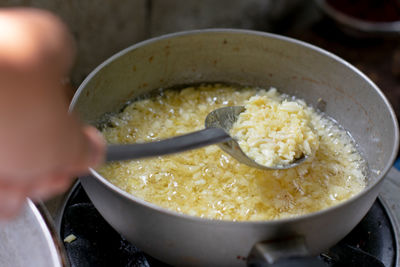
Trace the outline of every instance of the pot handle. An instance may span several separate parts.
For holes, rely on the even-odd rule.
[[[252,267],[326,267],[326,265],[315,257],[310,256],[303,237],[295,236],[297,237],[290,237],[285,239],[273,240],[259,242],[254,245],[247,258],[247,266]]]

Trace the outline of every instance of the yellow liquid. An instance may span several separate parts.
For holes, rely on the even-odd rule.
[[[220,150],[216,145],[177,154],[149,159],[106,164],[98,170],[101,175],[120,188],[137,197],[165,208],[191,215],[222,220],[270,220],[296,216],[313,212],[335,205],[362,191],[366,184],[364,172],[365,164],[348,135],[331,121],[318,114],[311,108],[307,108],[314,128],[319,136],[319,146],[312,160],[292,169],[275,171],[268,171],[252,168],[238,162]],[[242,105],[252,96],[257,94],[268,95],[266,91],[249,88],[240,89],[222,85],[209,85],[186,88],[180,91],[174,90],[166,90],[159,96],[133,102],[121,113],[111,118],[110,126],[102,131],[109,143],[129,143],[153,141],[186,133],[204,128],[204,121],[207,114],[214,109],[225,106]],[[271,97],[282,100],[282,96],[276,94]]]

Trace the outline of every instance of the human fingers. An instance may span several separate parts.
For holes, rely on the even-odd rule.
[[[24,187],[8,183],[0,182],[0,220],[8,220],[16,217],[19,213],[26,199],[25,189]]]
[[[24,64],[30,59],[37,63],[45,63],[47,69],[64,74],[69,70],[72,65],[75,52],[75,46],[74,41],[65,24],[55,15],[47,11],[34,8],[19,8],[13,8],[3,9],[1,13],[3,20],[10,30],[9,34],[13,34],[13,39],[19,40],[15,44],[10,52],[16,51],[20,54]],[[10,40],[5,38],[5,41]]]
[[[102,135],[101,134],[95,127],[91,126],[85,126],[83,131],[90,145],[91,153],[92,153],[88,160],[88,166],[93,168],[98,166],[102,164],[104,161],[105,155],[106,143]]]
[[[98,166],[103,162],[105,147],[105,142],[103,138],[96,128],[92,126],[83,126],[81,134],[82,142],[71,142],[76,145],[75,149],[70,149],[76,152],[66,156],[73,159],[65,159],[65,166],[60,167],[46,173],[42,173],[37,177],[29,180],[32,181],[28,195],[28,196],[34,200],[45,200],[68,189],[72,182],[76,177],[87,173],[89,168]]]
[[[88,173],[88,168],[94,168],[100,165],[104,161],[104,157],[106,144],[104,139],[96,128],[92,126],[83,126],[82,131],[82,136],[84,144],[80,146],[73,164],[66,169],[66,171],[72,174],[79,175]]]
[[[48,199],[67,190],[70,186],[75,177],[74,177],[68,173],[55,173],[47,176],[45,179],[41,179],[31,185],[26,195],[34,201],[39,201],[39,200],[43,201]]]
[[[80,175],[86,174],[89,168],[99,166],[104,160],[105,147],[106,145],[104,139],[95,127],[91,126],[83,126],[82,131],[84,143],[79,146],[80,150],[76,153],[76,157],[72,162],[72,163],[59,170],[46,174],[42,174],[41,176],[30,180],[36,181],[30,186],[30,190],[27,195],[35,201],[40,200],[45,200],[68,189],[75,178]]]

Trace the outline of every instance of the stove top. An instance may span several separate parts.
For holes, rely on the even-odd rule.
[[[77,183],[72,189],[65,204],[60,225],[60,235],[63,240],[71,234],[77,238],[69,243],[64,241],[66,253],[72,267],[111,266],[144,267],[169,266],[145,254],[115,231],[100,215],[87,196],[81,185]],[[362,267],[366,266],[387,267],[398,266],[399,249],[396,237],[400,236],[398,230],[394,225],[390,211],[379,197],[368,213],[352,232],[336,245],[324,253],[320,254],[317,258],[323,266],[331,267],[352,266]]]

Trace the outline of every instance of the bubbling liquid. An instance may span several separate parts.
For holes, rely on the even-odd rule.
[[[112,183],[129,193],[144,200],[177,212],[206,218],[238,221],[253,220],[271,220],[297,216],[321,210],[337,204],[359,193],[366,185],[365,162],[358,152],[350,136],[334,122],[311,108],[300,100],[294,100],[304,106],[318,138],[319,145],[312,158],[297,167],[285,170],[260,170],[240,163],[214,145],[182,153],[148,159],[109,163],[101,167],[98,172]],[[116,144],[135,143],[153,141],[187,133],[204,128],[204,119],[210,111],[224,106],[243,105],[253,96],[264,96],[276,101],[282,101],[288,97],[280,94],[275,89],[239,88],[217,84],[185,88],[181,90],[165,90],[159,95],[132,102],[120,113],[110,118],[108,126],[102,129],[103,134],[109,143]]]

